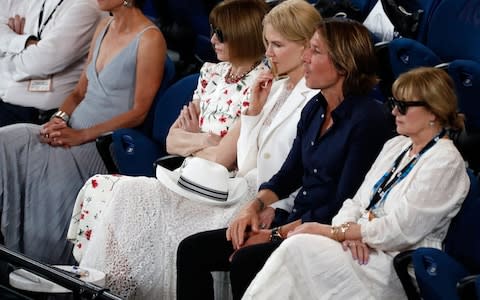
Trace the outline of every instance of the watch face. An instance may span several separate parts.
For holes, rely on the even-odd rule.
[[[271,242],[275,243],[279,243],[279,242],[283,241],[282,237],[278,235],[273,235],[271,238]]]

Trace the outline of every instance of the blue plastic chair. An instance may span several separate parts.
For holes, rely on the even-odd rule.
[[[183,78],[171,85],[159,99],[155,109],[153,132],[151,137],[140,131],[133,129],[120,129],[115,131],[112,136],[113,142],[113,154],[119,173],[127,175],[138,176],[154,176],[153,163],[158,158],[167,155],[166,148],[166,139],[169,129],[177,117],[182,107],[192,99],[193,92],[197,86],[199,74],[197,73]]]
[[[167,56],[164,67],[164,72],[162,81],[158,91],[156,95],[149,111],[142,125],[138,129],[148,135],[149,137],[152,133],[154,118],[155,108],[159,100],[168,87],[169,87],[174,80],[176,73],[175,65],[171,58]]]
[[[458,104],[460,112],[464,113],[466,116],[466,127],[468,131],[480,131],[480,62],[476,61],[461,59],[463,60],[455,60],[448,64],[447,69],[448,73],[454,81],[457,95],[459,103]]]
[[[389,44],[389,56],[393,74],[395,78],[402,73],[416,67],[423,66],[434,66],[441,63],[448,62],[458,59],[464,59],[480,61],[480,23],[477,16],[480,14],[480,6],[477,1],[465,0],[443,0],[436,4],[431,5],[431,14],[428,18],[424,34],[424,39],[422,42],[415,40],[403,38],[395,39]]]

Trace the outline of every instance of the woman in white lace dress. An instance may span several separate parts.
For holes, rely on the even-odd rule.
[[[73,216],[71,229],[72,237],[77,239],[75,248],[84,250],[82,258],[82,252],[77,250],[77,257],[81,259],[81,265],[99,269],[107,273],[107,285],[115,292],[127,298],[148,299],[170,299],[175,297],[175,252],[180,240],[195,232],[226,225],[242,203],[238,202],[234,205],[214,206],[193,201],[177,194],[165,183],[153,178],[117,176],[96,176],[89,180],[77,199],[78,211]],[[244,200],[249,199],[256,191],[258,183],[266,180],[279,169],[289,151],[296,132],[296,127],[302,108],[318,91],[307,88],[303,76],[302,55],[315,26],[322,20],[317,11],[308,3],[298,0],[296,6],[300,11],[300,19],[289,18],[289,27],[281,26],[280,20],[285,20],[286,8],[273,10],[266,16],[264,35],[267,47],[266,53],[275,71],[286,76],[279,79],[269,71],[263,72],[253,86],[250,106],[241,115],[241,119],[217,145],[193,152],[193,155],[203,157],[230,166],[224,151],[238,154],[238,173],[250,189]],[[218,38],[215,31],[211,41],[217,50]],[[203,124],[209,123],[209,119],[204,118]],[[90,222],[84,222],[86,215]],[[235,23],[241,22],[236,18]]]

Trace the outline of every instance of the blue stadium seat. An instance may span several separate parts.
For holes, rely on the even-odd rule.
[[[154,114],[155,108],[159,99],[166,90],[172,83],[175,77],[176,71],[174,63],[171,59],[167,56],[164,67],[164,72],[162,81],[156,96],[155,97],[150,109],[143,123],[138,129],[145,133],[145,134],[149,136],[152,134]]]
[[[421,66],[432,66],[444,62],[449,62],[456,59],[464,59],[480,61],[480,22],[478,22],[478,16],[480,13],[480,4],[478,1],[464,0],[443,0],[436,5],[432,5],[432,12],[425,30],[425,38],[423,43],[416,40],[401,38],[393,40],[389,45],[390,61],[394,77],[410,69]]]
[[[447,69],[448,73],[454,81],[457,95],[459,103],[458,104],[460,112],[464,113],[466,117],[466,125],[467,131],[479,132],[480,130],[480,62],[476,61],[461,59],[463,60],[455,60],[448,64]]]
[[[113,156],[119,172],[122,174],[140,176],[154,176],[153,163],[157,158],[167,155],[166,148],[166,137],[170,127],[176,119],[182,107],[192,99],[193,92],[197,85],[199,74],[197,73],[183,78],[171,85],[159,99],[155,109],[154,121],[152,137],[147,136],[143,132],[133,129],[120,129],[115,131],[112,136],[113,142]]]

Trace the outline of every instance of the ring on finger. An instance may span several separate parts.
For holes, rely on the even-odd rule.
[[[49,138],[49,134],[47,132],[45,135],[45,138],[49,139],[47,138]]]

